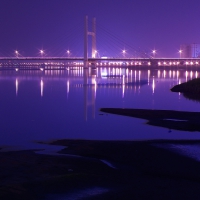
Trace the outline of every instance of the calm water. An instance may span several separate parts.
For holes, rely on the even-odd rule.
[[[107,140],[136,140],[159,139],[200,139],[200,132],[194,132],[178,131],[174,130],[170,131],[166,128],[151,126],[145,124],[146,120],[101,113],[99,109],[105,107],[128,108],[163,109],[167,109],[183,111],[200,111],[200,103],[188,100],[178,93],[171,93],[170,88],[177,84],[200,76],[200,72],[193,70],[164,70],[163,68],[151,70],[141,70],[118,68],[99,68],[96,70],[85,70],[82,68],[74,68],[69,70],[59,71],[0,71],[0,145],[21,148],[33,148],[37,147],[34,141],[47,141],[57,139],[84,139]]]

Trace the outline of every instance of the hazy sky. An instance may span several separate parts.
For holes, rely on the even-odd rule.
[[[0,7],[0,56],[12,56],[15,49],[18,49],[23,56],[37,56],[40,49],[44,49],[47,56],[62,56],[66,55],[66,50],[70,49],[72,56],[83,56],[83,49],[84,17],[88,14],[90,26],[93,17],[96,17],[97,25],[97,48],[100,55],[111,56],[115,57],[120,55],[122,49],[126,48],[128,56],[133,56],[139,51],[150,51],[155,48],[158,52],[157,56],[162,57],[178,57],[178,50],[181,44],[200,43],[200,0],[1,0]]]

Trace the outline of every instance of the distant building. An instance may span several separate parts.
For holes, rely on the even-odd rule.
[[[183,58],[200,58],[200,44],[194,43],[192,44],[187,45],[189,44],[187,44],[181,45],[180,48],[181,52],[180,57]]]

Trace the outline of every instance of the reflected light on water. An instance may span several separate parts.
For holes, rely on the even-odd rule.
[[[190,75],[191,80],[193,76],[193,72],[191,70]]]
[[[188,71],[185,72],[186,81],[187,83],[188,77]]]
[[[148,86],[149,84],[150,74],[150,70],[148,70]]]
[[[125,88],[125,76],[123,74],[122,87],[122,98],[124,98]]]
[[[175,77],[175,71],[173,71],[173,80]]]
[[[108,75],[107,72],[107,70],[105,69],[101,69],[101,76],[104,77]]]
[[[136,74],[137,76],[136,72],[137,73],[135,69],[135,83],[136,81]]]
[[[68,79],[67,84],[67,98],[69,94],[70,84]]]
[[[141,79],[141,71],[139,71],[139,82]]]
[[[18,94],[18,80],[17,78],[15,82],[16,88],[16,97]]]
[[[43,80],[40,81],[41,93],[41,97],[43,97],[43,89],[44,85]]]
[[[158,78],[160,78],[160,70],[158,70]]]
[[[179,71],[177,71],[177,81],[179,77]]]
[[[169,74],[170,79],[172,74],[171,70],[170,69]]]
[[[166,76],[166,71],[164,70],[163,75],[164,79]]]
[[[199,111],[198,107],[194,101],[189,101],[180,93],[172,93],[170,90],[172,86],[178,83],[185,82],[185,78],[186,74],[193,77],[198,77],[198,69],[188,71],[175,69],[147,69],[136,69],[131,67],[129,71],[124,68],[116,68],[112,67],[108,68],[99,68],[99,77],[93,68],[93,70],[86,69],[78,70],[78,75],[75,69],[59,71],[54,70],[34,71],[25,71],[13,72],[1,71],[0,88],[2,104],[2,110],[9,97],[11,101],[6,107],[8,115],[1,118],[3,121],[0,131],[5,131],[8,136],[6,139],[5,134],[0,135],[1,143],[10,142],[10,132],[13,132],[13,137],[23,141],[25,136],[30,141],[38,139],[70,138],[74,139],[78,138],[89,139],[110,140],[114,139],[119,140],[149,139],[176,138],[190,138],[192,133],[190,132],[183,133],[175,130],[169,134],[168,129],[161,127],[147,126],[141,119],[129,118],[113,115],[102,115],[99,111],[100,108],[105,107],[161,109]],[[11,117],[18,118],[15,116],[29,112],[30,119],[32,119],[32,110],[39,109],[35,116],[38,120],[38,124],[45,129],[35,126],[35,122],[26,123],[14,120],[15,126],[9,126]],[[20,135],[15,135],[17,123],[21,123],[20,125],[31,132],[24,132]],[[27,111],[26,106],[21,102],[22,97],[35,108]],[[51,115],[48,112],[44,113],[44,118],[39,114],[44,111],[41,108],[47,111],[50,106],[54,108],[50,111]],[[101,77],[101,71],[111,76],[105,77]],[[10,112],[10,106],[13,111],[20,109],[20,113]],[[19,98],[10,98],[16,92]],[[138,134],[133,134],[133,130],[136,126]],[[55,119],[57,126],[51,123]],[[45,97],[44,94],[44,81],[45,83]],[[117,76],[112,75],[117,71]],[[193,137],[198,137],[196,132]],[[61,120],[56,116],[62,116]],[[18,93],[20,83],[20,92]],[[118,76],[121,72],[122,76]],[[66,97],[68,99],[66,105]],[[80,78],[80,71],[82,75]],[[169,77],[171,72],[171,79]],[[25,95],[30,93],[32,95]]]
[[[155,81],[153,77],[152,88],[153,94],[155,90]]]
[[[129,70],[127,69],[126,69],[126,74],[127,78],[129,74]]]

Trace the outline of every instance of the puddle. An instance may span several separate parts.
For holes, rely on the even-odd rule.
[[[108,166],[114,169],[117,169],[112,163],[106,160],[99,160],[101,161]]]
[[[61,146],[46,144],[30,142],[29,144],[25,145],[21,145],[17,146],[19,145],[13,146],[15,145],[9,146],[3,146],[1,150],[0,151],[1,152],[15,151],[28,150],[36,150],[36,153],[51,154],[53,154],[67,147],[63,146]]]
[[[172,151],[180,154],[191,158],[197,161],[200,161],[200,144],[191,144],[193,145],[189,144],[166,144],[158,145],[160,144],[155,144],[155,146],[159,146],[157,147],[168,149]]]
[[[47,144],[37,143],[32,143],[34,144],[27,146],[3,146],[1,150],[0,148],[0,152],[16,151],[25,150],[32,150],[37,154],[47,155],[58,156],[62,156],[73,157],[87,159],[98,160],[102,162],[106,165],[114,169],[116,169],[116,167],[110,162],[106,160],[94,158],[90,158],[78,155],[69,154],[65,154],[57,153],[60,151],[65,148],[68,148],[65,146],[60,146]]]

